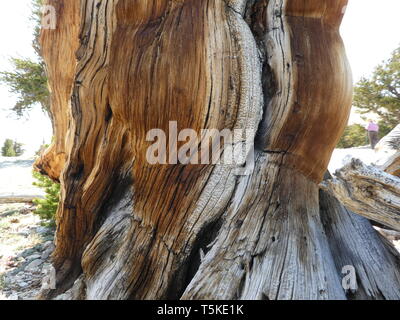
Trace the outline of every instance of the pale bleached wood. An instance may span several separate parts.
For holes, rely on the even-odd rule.
[[[357,159],[352,159],[347,165],[337,171],[334,178],[323,182],[320,186],[333,195],[350,210],[369,219],[376,221],[393,229],[400,231],[400,180],[399,178],[384,172],[375,167],[366,165]]]
[[[381,235],[385,236],[387,239],[392,241],[395,240],[400,240],[400,232],[388,229],[384,229],[376,226],[374,226],[374,229],[378,231]]]
[[[398,125],[386,136],[381,140],[377,146],[377,150],[381,152],[388,152],[390,156],[383,165],[379,166],[380,169],[386,172],[396,176],[400,176],[400,125]]]
[[[253,174],[240,180],[218,236],[202,262],[199,269],[184,293],[183,299],[258,299],[265,300],[314,299],[346,299],[338,275],[319,216],[318,195],[318,188],[316,184],[289,168],[279,168],[285,155],[261,155],[256,158],[256,166]]]
[[[400,124],[399,124],[389,132],[386,136],[382,138],[376,146],[377,151],[387,151],[400,150],[400,139],[399,141],[400,133]]]
[[[393,245],[381,237],[374,229],[369,221],[365,218],[355,214],[344,207],[336,198],[321,190],[320,195],[320,199],[321,217],[337,269],[337,271],[343,280],[348,271],[342,273],[344,267],[349,266],[354,267],[357,279],[357,290],[354,291],[348,290],[347,295],[349,299],[385,299],[396,300],[400,299],[400,271],[398,267],[400,260],[400,255]]]
[[[34,196],[32,195],[21,195],[19,196],[0,196],[0,204],[15,203],[32,203],[34,199],[40,199],[44,197],[41,195]]]

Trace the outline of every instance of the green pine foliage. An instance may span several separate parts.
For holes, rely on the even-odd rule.
[[[378,116],[380,120],[378,123],[380,127],[379,137],[381,138],[388,134],[393,128],[400,124],[400,47],[394,51],[389,59],[376,67],[372,75],[369,79],[363,78],[358,82],[355,88],[353,105],[356,107],[359,113],[365,115],[364,120],[372,113]],[[368,145],[368,140],[366,130],[359,124],[354,124],[347,127],[337,147],[340,148],[348,148]]]
[[[9,72],[7,71],[0,72],[0,81],[8,86],[10,92],[17,93],[18,99],[15,105],[12,109],[18,116],[22,116],[27,111],[31,110],[34,105],[38,103],[41,105],[43,110],[48,113],[49,111],[49,93],[47,85],[47,78],[45,73],[44,64],[42,61],[37,62],[29,59],[11,58],[11,62],[13,70]]]
[[[1,150],[1,153],[3,157],[17,157],[23,154],[24,150],[22,148],[22,144],[12,140],[13,139],[6,139]]]
[[[366,129],[362,125],[358,124],[354,124],[346,127],[346,128],[336,148],[352,148],[356,147],[369,145],[369,141]],[[380,127],[379,134],[380,139],[387,135],[391,130],[391,126],[389,126],[383,121],[379,121],[378,123]]]
[[[357,84],[355,88],[354,101],[354,106],[358,108],[361,114],[373,113],[379,116],[382,122],[382,124],[392,129],[400,123],[400,47],[393,52],[391,57],[384,63],[376,67],[372,75],[369,79],[365,78],[361,79]]]
[[[39,41],[41,14],[40,9],[42,0],[32,0],[33,13],[32,14],[31,19],[34,25],[34,30],[33,34],[34,38],[32,45],[36,53],[36,59],[16,58],[15,57],[10,59],[12,67],[11,71],[4,71],[0,72],[0,82],[6,85],[11,93],[17,94],[18,99],[16,105],[11,109],[19,117],[30,111],[35,104],[40,104],[43,110],[50,116],[50,96],[47,83],[47,79],[44,62],[40,54],[40,46]]]
[[[337,148],[351,148],[366,145],[368,144],[368,139],[366,131],[364,127],[358,124],[354,124],[347,127],[346,128],[342,137],[339,142],[337,146]]]
[[[37,180],[32,184],[45,190],[45,199],[35,199],[34,203],[36,207],[35,213],[39,215],[45,222],[44,223],[45,225],[53,227],[55,226],[55,216],[58,206],[60,195],[60,184],[54,182],[49,178],[39,173],[40,172],[33,171],[33,177]]]
[[[21,156],[24,152],[24,149],[22,147],[22,143],[18,143],[17,141],[14,141],[13,147],[16,155],[17,157]]]
[[[16,155],[14,148],[14,144],[13,140],[9,139],[6,139],[2,148],[2,156],[5,157],[15,157]]]

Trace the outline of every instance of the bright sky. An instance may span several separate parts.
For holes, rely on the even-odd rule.
[[[400,45],[400,0],[349,0],[347,11],[341,30],[342,35],[345,42],[349,59],[352,66],[355,82],[363,76],[368,76],[373,70],[375,66],[388,58],[393,50]],[[7,1],[1,0],[0,5],[0,37],[1,41],[0,54],[0,70],[6,70],[10,68],[8,61],[9,56],[32,57],[34,52],[31,47],[32,37],[32,24],[29,19],[31,9],[29,0],[17,0]],[[52,133],[50,121],[44,115],[38,106],[31,113],[28,120],[24,119],[17,120],[8,110],[14,105],[16,100],[14,96],[8,92],[7,88],[0,86],[0,145],[7,138],[16,139],[25,144],[25,149],[31,154],[39,148],[43,141],[50,142]],[[358,116],[353,116],[351,121],[357,121]]]
[[[10,66],[8,62],[9,57],[34,57],[34,52],[31,46],[33,37],[32,34],[32,23],[29,18],[32,10],[30,4],[31,0],[14,0],[8,1],[0,0],[0,7],[0,70],[9,70]],[[0,147],[6,138],[10,138],[23,143],[26,150],[26,155],[32,155],[37,151],[44,140],[47,144],[51,140],[52,132],[50,120],[44,115],[39,106],[35,107],[30,114],[29,118],[17,119],[9,110],[15,105],[16,99],[15,95],[10,94],[5,86],[0,85]]]

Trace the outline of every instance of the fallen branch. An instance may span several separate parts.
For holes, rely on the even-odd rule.
[[[34,199],[40,199],[44,197],[40,195],[33,196],[29,195],[22,195],[20,196],[0,196],[0,204],[20,203],[32,203]]]
[[[399,151],[388,159],[386,163],[383,165],[382,165],[381,169],[386,172],[399,177],[400,175],[400,151]]]
[[[381,235],[385,237],[389,240],[399,240],[400,238],[400,232],[392,230],[385,229],[378,227],[374,226],[374,229],[380,233]]]
[[[350,210],[371,220],[376,221],[392,229],[400,231],[400,178],[396,177],[374,167],[366,165],[357,159],[352,159],[351,162],[335,173],[335,178],[327,180],[320,184],[321,188],[334,196]]]

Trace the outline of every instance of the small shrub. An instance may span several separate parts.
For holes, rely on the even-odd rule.
[[[351,148],[366,145],[368,144],[368,140],[367,133],[364,127],[358,124],[354,124],[347,127],[346,128],[343,135],[340,140],[338,144],[337,148]]]
[[[368,133],[363,125],[357,124],[354,124],[347,126],[336,148],[351,148],[369,145]],[[383,121],[379,121],[378,124],[380,128],[379,131],[379,139],[380,139],[387,135],[393,128],[386,125]]]
[[[13,146],[15,153],[17,157],[21,156],[24,152],[25,150],[22,148],[23,144],[21,143],[16,142],[18,141],[14,141],[14,146]]]
[[[3,145],[2,150],[2,156],[7,157],[15,157],[16,155],[13,145],[13,141],[10,139],[6,139]]]
[[[44,199],[35,199],[33,203],[37,206],[35,212],[37,214],[45,221],[44,223],[46,226],[55,227],[55,215],[58,207],[60,192],[60,184],[54,182],[49,178],[33,170],[33,176],[37,181],[32,184],[36,186],[43,188],[46,194]]]

